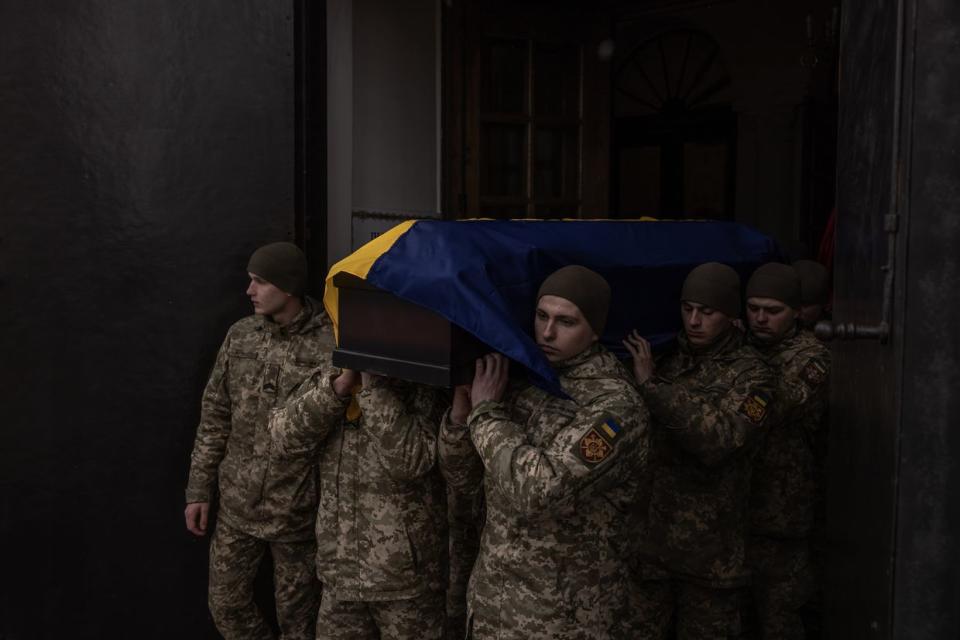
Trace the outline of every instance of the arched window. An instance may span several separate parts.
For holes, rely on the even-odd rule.
[[[668,218],[732,218],[734,210],[736,118],[730,106],[729,90],[732,84],[718,43],[705,32],[689,29],[674,29],[644,40],[629,50],[617,66],[614,82],[614,131],[612,145],[612,201],[615,214],[620,217],[651,215]]]

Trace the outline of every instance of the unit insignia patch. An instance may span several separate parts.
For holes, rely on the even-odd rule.
[[[806,382],[812,386],[818,386],[824,382],[827,376],[827,370],[821,363],[815,360],[810,360],[801,372],[801,378]]]
[[[613,446],[601,434],[596,428],[591,428],[580,440],[578,446],[578,453],[580,458],[585,462],[589,464],[596,464],[603,461],[613,452]]]
[[[768,401],[760,395],[753,395],[746,398],[741,405],[739,411],[749,419],[753,424],[761,424],[766,417]]]

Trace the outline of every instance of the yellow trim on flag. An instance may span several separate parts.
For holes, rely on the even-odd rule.
[[[616,437],[617,432],[606,423],[603,423],[601,426],[602,428],[609,437],[612,438]]]
[[[361,278],[365,279],[376,260],[390,249],[399,237],[411,228],[418,221],[414,220],[408,220],[397,225],[362,246],[354,252],[336,263],[331,267],[326,277],[323,304],[333,324],[334,334],[339,345],[338,288],[332,284],[332,279],[337,273],[346,272]]]

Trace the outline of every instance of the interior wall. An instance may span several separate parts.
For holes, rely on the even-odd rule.
[[[832,19],[835,0],[809,0],[804,2],[772,3],[765,0],[743,0],[735,2],[694,2],[648,9],[635,9],[618,19],[616,59],[628,55],[633,46],[661,32],[678,28],[694,28],[705,32],[715,39],[733,83],[724,99],[730,103],[737,117],[735,220],[754,226],[775,237],[784,248],[795,253],[817,248],[801,246],[803,235],[801,212],[802,105],[810,86],[812,69],[804,57],[808,55],[807,16],[811,15],[810,28],[820,48],[821,64],[830,64],[825,55],[827,23]]]
[[[412,0],[400,3],[383,0],[330,1],[339,19],[330,18],[330,59],[338,84],[329,91],[329,109],[338,115],[329,125],[329,135],[337,137],[328,150],[329,179],[331,192],[329,250],[331,264],[380,232],[411,216],[439,217],[439,49],[439,4],[437,0]],[[338,66],[333,56],[350,63]]]
[[[5,301],[0,326],[0,550],[0,639],[216,638],[206,607],[207,540],[194,539],[183,527],[183,492],[205,379],[228,325],[248,313],[245,265],[251,251],[264,242],[294,237],[294,131],[293,20],[291,3],[254,0],[148,3],[90,0],[81,3],[14,0],[0,7],[0,293]]]
[[[350,253],[351,240],[351,215],[353,204],[353,173],[354,169],[353,142],[353,96],[354,82],[353,59],[353,0],[326,0],[327,10],[326,32],[327,52],[327,246],[327,258],[329,265],[334,263]]]

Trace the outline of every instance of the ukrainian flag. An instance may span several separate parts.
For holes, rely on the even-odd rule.
[[[739,272],[744,284],[755,266],[782,257],[773,239],[751,228],[733,222],[677,221],[551,220],[475,220],[459,221],[421,220],[403,222],[332,266],[326,280],[324,304],[336,330],[339,323],[337,288],[332,283],[334,274],[347,272],[399,297],[432,310],[477,337],[481,341],[527,368],[538,382],[550,390],[560,389],[555,374],[529,334],[535,305],[534,296],[545,276],[567,264],[581,264],[601,273],[612,286],[611,308],[602,342],[613,351],[624,356],[620,340],[635,327],[656,346],[671,340],[679,328],[679,294],[684,278],[693,267],[710,260],[728,264]]]

